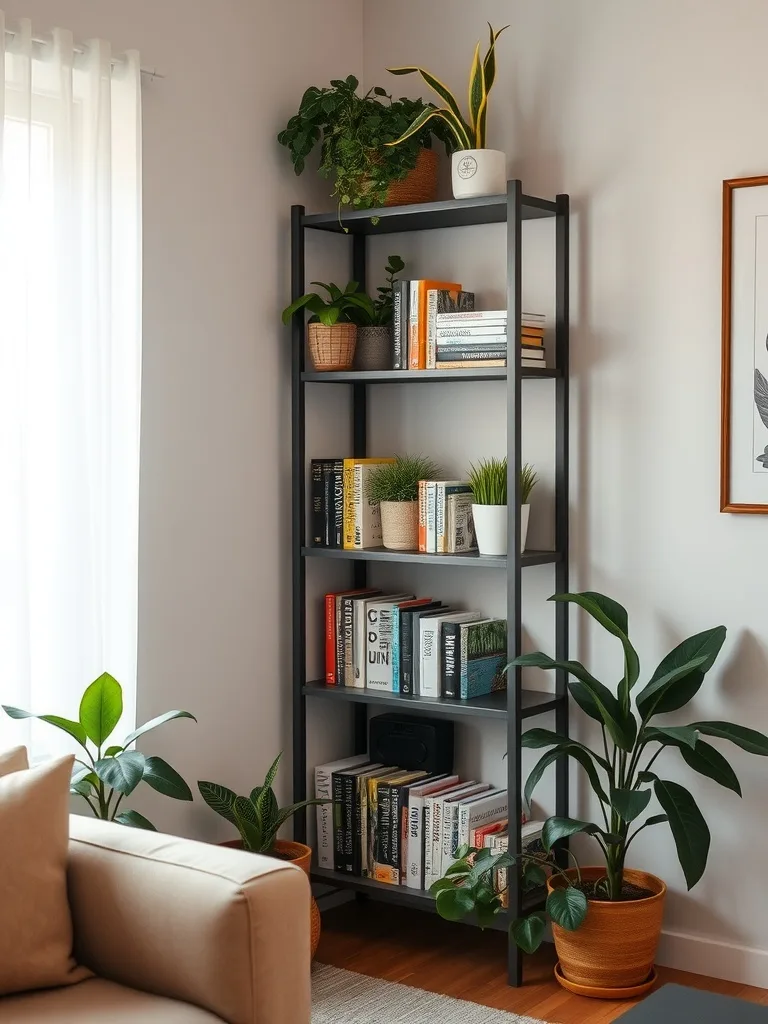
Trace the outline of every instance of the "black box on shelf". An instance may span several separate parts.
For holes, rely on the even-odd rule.
[[[398,766],[408,770],[422,770],[432,773],[449,773],[453,770],[454,747],[454,722],[447,719],[434,719],[418,716],[411,716],[394,713],[389,713],[373,717],[369,725],[369,756],[372,762]]]

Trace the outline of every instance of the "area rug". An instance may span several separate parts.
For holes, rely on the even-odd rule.
[[[488,1008],[474,1003],[424,991],[405,985],[388,982],[325,965],[314,965],[312,975],[313,1006],[312,1024],[544,1024],[534,1019]]]

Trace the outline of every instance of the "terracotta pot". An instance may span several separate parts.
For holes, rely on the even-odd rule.
[[[392,334],[390,326],[364,326],[358,328],[354,368],[361,371],[376,370],[387,370],[392,368],[393,355],[392,348]]]
[[[651,891],[654,895],[637,901],[607,902],[590,900],[585,921],[578,930],[571,932],[553,923],[552,932],[562,974],[569,981],[582,987],[581,992],[600,998],[610,997],[610,989],[630,989],[646,982],[651,974],[661,931],[666,887],[665,882],[653,875],[639,870],[625,869],[624,876],[626,881]],[[595,881],[605,876],[605,869],[601,867],[581,868],[582,879]],[[548,892],[565,885],[562,876],[553,875],[547,882]],[[575,879],[575,869],[569,869],[568,875]]]
[[[438,157],[435,150],[422,149],[419,153],[416,165],[403,179],[391,183],[388,189],[385,207],[433,202],[437,198],[438,175]]]
[[[353,364],[357,337],[357,325],[345,322],[328,326],[318,323],[310,323],[307,328],[309,352],[316,371],[350,370]]]
[[[412,502],[381,502],[382,542],[384,547],[391,550],[414,551],[418,550],[418,501]]]
[[[311,867],[312,849],[306,845],[291,841],[278,839],[275,843],[274,850],[276,858],[289,861],[304,871],[309,878]],[[321,919],[319,909],[313,895],[311,896],[310,913],[311,955],[313,960],[318,947],[321,930]],[[244,850],[242,839],[221,842],[219,846]]]

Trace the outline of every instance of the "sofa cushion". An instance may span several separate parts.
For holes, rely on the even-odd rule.
[[[13,996],[0,1000],[0,1024],[106,1024],[137,1024],[143,1022],[154,1024],[220,1024],[221,1018],[189,1004],[140,992],[100,978],[94,978],[75,986]]]
[[[0,752],[0,777],[19,771],[29,769],[27,750],[25,746],[18,746],[5,751]]]
[[[68,902],[66,869],[68,856],[69,784],[74,757],[66,756],[25,771],[17,771],[0,778],[0,890],[0,995],[34,989],[72,984],[89,976],[90,972],[76,966],[72,955],[73,937],[71,916]]]

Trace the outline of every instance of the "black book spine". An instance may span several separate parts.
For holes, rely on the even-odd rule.
[[[331,524],[332,530],[332,540],[331,547],[339,549],[343,548],[343,460],[335,460],[332,465],[332,520]]]
[[[413,691],[413,632],[414,620],[412,612],[401,612],[400,629],[400,693],[412,695]]]
[[[353,826],[352,873],[357,877],[362,877],[362,811],[360,787],[367,784],[365,779],[353,779],[353,797],[354,801],[353,812]]]
[[[397,871],[397,876],[399,880],[401,829],[401,801],[403,793],[403,786],[396,785],[391,787],[390,796],[390,836],[388,865]]]
[[[332,468],[333,464],[329,462],[322,462],[323,494],[322,508],[323,522],[323,538],[325,547],[332,547],[332,538],[333,478]]]
[[[335,772],[332,776],[333,824],[334,870],[338,872],[344,871],[344,804],[343,777]]]
[[[460,634],[460,623],[445,622],[443,628],[443,647],[441,652],[442,668],[442,696],[449,698],[458,698],[460,694],[459,638]]]
[[[393,370],[407,370],[407,356],[408,348],[407,344],[409,315],[408,301],[411,284],[407,281],[397,281],[394,286],[393,297]]]
[[[323,460],[312,459],[311,463],[310,492],[311,524],[311,546],[323,546],[324,542],[323,494]]]
[[[376,863],[383,865],[388,865],[389,861],[391,841],[391,786],[386,783],[380,783],[378,787],[378,819]]]

